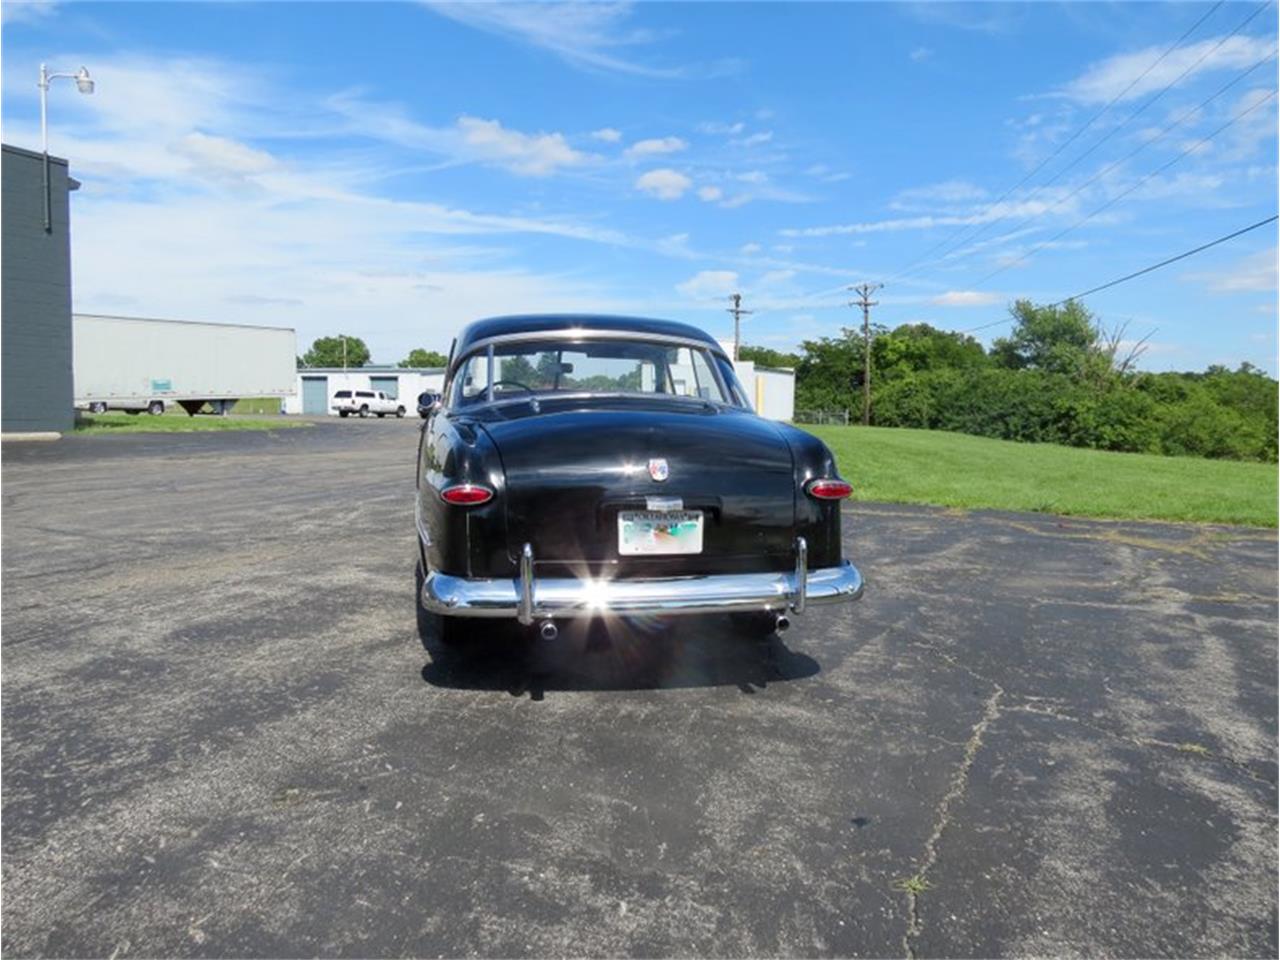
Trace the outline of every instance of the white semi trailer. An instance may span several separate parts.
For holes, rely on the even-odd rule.
[[[207,403],[218,413],[227,414],[238,399],[249,397],[289,397],[296,391],[296,336],[291,328],[80,314],[73,315],[73,361],[75,405],[79,408],[99,412],[112,409],[158,414],[174,403],[193,415]]]

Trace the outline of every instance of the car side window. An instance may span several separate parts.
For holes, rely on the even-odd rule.
[[[754,409],[746,396],[745,390],[738,379],[731,363],[717,356],[716,361],[722,377],[731,395],[734,405],[750,410]]]

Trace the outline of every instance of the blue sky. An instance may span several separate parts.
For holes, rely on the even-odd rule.
[[[50,92],[51,147],[84,183],[73,205],[74,297],[76,310],[295,326],[301,343],[338,330],[365,337],[377,361],[396,362],[414,345],[444,350],[463,322],[494,313],[558,310],[626,312],[688,320],[723,338],[732,334],[726,295],[738,290],[755,313],[745,322],[744,341],[783,349],[859,322],[840,288],[863,280],[887,281],[873,318],[888,325],[922,321],[991,339],[1013,298],[1057,301],[1265,218],[1277,211],[1276,6],[1250,3],[808,4],[6,3],[3,39],[3,140],[38,149],[37,64],[69,71],[86,64],[98,83],[91,98],[64,81]],[[1276,229],[1274,224],[1086,301],[1107,325],[1127,323],[1130,337],[1152,334],[1145,367],[1187,369],[1246,360],[1276,373]]]

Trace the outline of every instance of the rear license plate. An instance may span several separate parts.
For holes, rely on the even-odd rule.
[[[703,534],[703,511],[621,511],[618,516],[618,549],[621,556],[640,555],[700,554],[702,550]]]

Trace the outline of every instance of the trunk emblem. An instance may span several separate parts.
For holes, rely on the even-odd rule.
[[[668,461],[664,458],[654,458],[649,460],[648,465],[649,474],[652,480],[659,482],[667,480],[669,476],[669,468]]]

